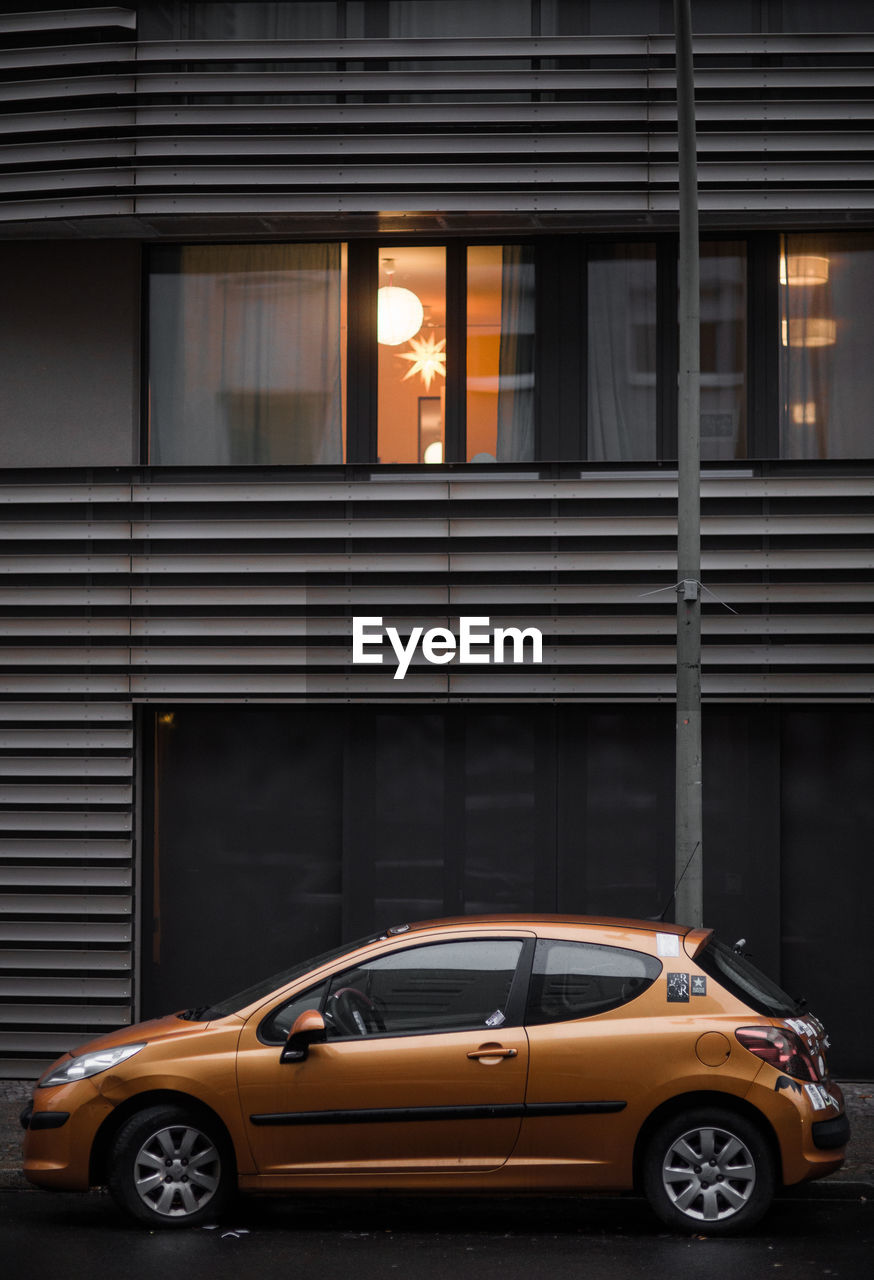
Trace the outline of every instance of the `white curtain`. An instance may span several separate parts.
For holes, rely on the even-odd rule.
[[[618,245],[609,250],[609,255],[589,262],[588,274],[588,456],[593,460],[632,461],[656,458],[656,375],[655,352],[656,303],[656,266],[652,245]]]
[[[497,461],[529,461],[534,458],[534,341],[535,319],[534,266],[530,249],[517,245],[502,247],[501,316],[497,421]]]
[[[208,245],[187,247],[159,254],[151,283],[150,350],[150,461],[178,465],[334,463],[343,462],[341,359],[341,258],[339,245]]]

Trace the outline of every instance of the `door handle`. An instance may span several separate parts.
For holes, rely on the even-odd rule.
[[[518,1051],[514,1048],[504,1048],[498,1045],[490,1046],[486,1045],[467,1053],[467,1057],[474,1060],[485,1059],[490,1059],[511,1058],[517,1056]]]

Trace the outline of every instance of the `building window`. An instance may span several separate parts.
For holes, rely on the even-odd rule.
[[[780,259],[780,455],[789,458],[859,458],[872,456],[870,408],[874,395],[871,324],[874,289],[874,239],[868,234],[793,234],[782,237]]]
[[[677,256],[675,239],[608,241],[567,235],[514,244],[375,242],[158,247],[152,254],[149,333],[148,462],[160,465],[509,464],[568,460],[626,464],[671,461],[676,458],[677,370]],[[872,456],[866,411],[874,395],[869,314],[874,284],[874,238],[868,232],[760,235],[702,242],[700,260],[701,456],[705,463],[753,458],[846,459]]]
[[[445,460],[446,351],[446,250],[444,246],[381,247],[377,327],[378,361],[378,460],[385,463],[438,463]]]
[[[656,252],[653,244],[627,244],[599,247],[593,251],[588,268],[588,455],[592,460],[631,461],[654,459],[657,455],[657,349]]]
[[[535,458],[534,352],[535,332],[535,274],[533,250],[529,245],[473,246],[467,252],[466,357],[466,459],[472,462],[524,462]]]
[[[150,285],[149,361],[149,456],[151,463],[172,465],[324,464],[344,462],[345,270],[343,247],[338,244],[291,244],[283,245],[204,245],[160,249],[154,252]]]
[[[728,460],[748,457],[747,434],[747,269],[746,246],[741,242],[703,242],[700,254],[700,375],[701,458],[705,460]]]

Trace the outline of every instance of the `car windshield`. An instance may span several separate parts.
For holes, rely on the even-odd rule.
[[[712,937],[696,958],[698,965],[708,974],[759,1013],[771,1017],[789,1017],[798,1013],[803,1003],[791,997],[754,965],[746,956]]]
[[[329,962],[385,936],[385,932],[381,931],[352,942],[341,945],[272,975],[229,997],[198,1009],[187,1011],[187,1016],[198,1021],[206,1021],[231,1015],[286,985]]]

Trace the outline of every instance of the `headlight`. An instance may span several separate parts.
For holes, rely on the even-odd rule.
[[[38,1087],[43,1087],[71,1083],[100,1073],[128,1059],[145,1047],[145,1043],[136,1043],[113,1048],[88,1052],[75,1057],[40,1081]]]

